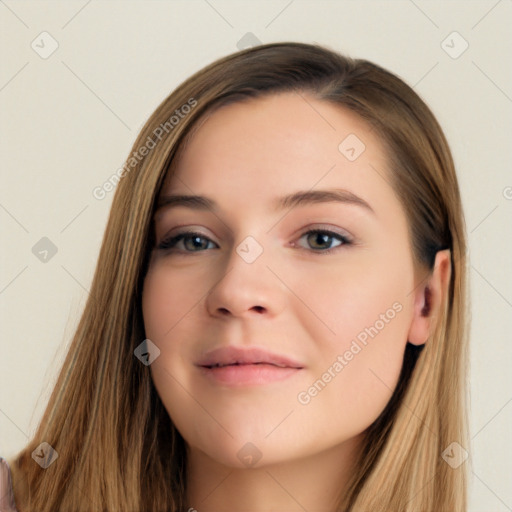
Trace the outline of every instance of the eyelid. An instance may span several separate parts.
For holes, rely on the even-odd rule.
[[[292,246],[297,247],[309,253],[313,253],[317,255],[326,255],[335,253],[349,246],[355,245],[355,240],[353,236],[348,234],[342,233],[337,229],[329,227],[313,227],[310,226],[300,232],[302,233],[297,237],[297,242],[293,242]],[[340,244],[330,248],[316,250],[300,246],[298,243],[302,237],[313,233],[326,233],[329,237],[339,240]]]
[[[178,238],[182,239],[188,237],[198,236],[205,239],[214,244],[219,245],[212,240],[210,236],[203,233],[192,228],[189,229],[184,229],[181,231],[174,232],[171,234],[164,236],[160,242],[155,244],[155,248],[158,249],[169,250],[166,248],[162,247],[162,245],[166,244]],[[184,251],[189,253],[194,252],[202,252],[200,251]]]
[[[331,233],[346,239],[350,241],[354,241],[354,237],[346,230],[328,224],[316,223],[303,227],[300,231],[299,229],[300,237],[309,232],[314,231],[312,232],[318,231]]]
[[[191,235],[193,234],[202,236],[211,240],[211,236],[203,232],[202,233],[202,228],[197,228],[193,225],[188,224],[179,225],[175,226],[169,231],[160,238],[160,243],[180,235]],[[158,240],[158,237],[155,238]]]
[[[318,223],[315,223],[302,227],[295,236],[301,237],[305,234],[311,231],[327,231],[344,238],[354,243],[355,239],[347,230],[328,224]],[[162,242],[180,235],[199,235],[213,241],[210,236],[200,231],[201,228],[196,228],[185,224],[181,226],[175,226],[171,231],[172,234],[164,235],[161,240]],[[183,231],[179,229],[183,227]]]

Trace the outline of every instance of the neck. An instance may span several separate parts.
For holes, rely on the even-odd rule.
[[[257,512],[283,511],[291,512],[309,510],[321,512],[334,510],[354,469],[362,444],[362,434],[326,451],[291,461],[286,461],[250,468],[238,468],[228,467],[215,461],[203,452],[193,448],[189,449],[187,477],[187,503],[191,510],[195,509],[199,512],[224,512],[238,510]]]

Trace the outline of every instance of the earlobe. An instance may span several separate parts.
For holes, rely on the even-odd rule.
[[[411,344],[418,345],[425,344],[432,333],[444,300],[446,299],[451,275],[451,254],[449,249],[437,251],[434,268],[426,282],[419,286],[414,297],[413,317],[411,323],[408,336],[408,340]]]

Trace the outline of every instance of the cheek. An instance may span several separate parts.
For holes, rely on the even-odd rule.
[[[191,308],[189,304],[190,294],[170,293],[170,290],[176,290],[176,283],[174,279],[171,285],[169,276],[162,272],[153,271],[146,276],[142,296],[142,306],[146,339],[150,339],[160,350],[160,354],[152,363],[150,367],[155,385],[163,402],[167,407],[170,402],[169,398],[176,392],[174,388],[177,379],[181,382],[180,370],[183,366],[181,352],[184,345],[178,342],[183,338],[183,334],[180,330],[184,324],[179,321],[184,319]]]
[[[185,279],[184,273],[166,270],[162,263],[154,269],[149,271],[145,278],[142,296],[142,307],[146,336],[157,344],[163,344],[168,337],[175,333],[180,321],[184,319],[191,312],[206,290],[202,290],[199,281],[192,287],[189,279]]]
[[[370,264],[366,262],[359,267],[353,264],[349,271],[328,272],[322,280],[304,280],[301,293],[309,299],[315,314],[302,318],[303,326],[315,340],[315,363],[310,370],[311,379],[309,385],[300,390],[296,400],[304,407],[304,421],[312,421],[315,416],[324,418],[335,429],[337,425],[345,425],[355,433],[361,432],[374,421],[387,404],[396,386],[401,369],[410,321],[409,269],[405,263],[400,269],[377,262]]]
[[[188,317],[194,313],[194,308],[206,292],[206,284],[202,287],[199,279],[194,287],[190,285],[190,278],[185,279],[185,272],[170,271],[163,263],[160,267],[156,266],[145,277],[142,298],[142,307],[146,337],[158,346],[160,353],[150,366],[152,380],[165,408],[179,431],[188,437],[196,428],[200,417],[206,425],[206,415],[198,400],[188,390],[194,390],[194,378],[190,370],[190,354],[186,354],[187,344],[180,341],[194,338]]]
[[[290,274],[286,275],[287,282],[291,282],[295,295],[302,300],[295,302],[295,317],[317,342],[316,348],[320,354],[327,353],[331,356],[333,351],[347,350],[352,339],[358,337],[362,343],[377,331],[383,345],[394,340],[399,344],[402,337],[380,335],[396,329],[403,334],[409,317],[405,313],[411,300],[410,290],[411,286],[409,276],[413,272],[404,265],[398,270],[386,266],[383,262],[371,260],[363,256],[356,262],[346,262],[345,266],[326,265],[314,272],[305,270],[294,275]]]
[[[357,333],[353,336],[338,336],[335,343],[330,343],[323,355],[322,362],[311,369],[311,380],[296,394],[300,409],[298,417],[303,425],[307,425],[313,435],[320,419],[323,431],[329,435],[342,439],[359,434],[372,424],[387,405],[397,384],[402,365],[407,333],[404,320],[400,315],[406,315],[405,308],[397,307],[392,313],[388,310],[388,324],[383,320],[374,320],[372,316],[368,316],[368,321],[360,325],[353,325],[346,331]]]

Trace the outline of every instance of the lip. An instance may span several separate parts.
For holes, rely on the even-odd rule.
[[[273,365],[279,367],[285,367],[299,369],[303,368],[303,365],[289,357],[273,353],[256,347],[250,348],[243,348],[232,346],[215,349],[207,353],[197,364],[197,366],[207,367],[232,365],[239,364],[264,364]]]
[[[299,372],[305,367],[300,363],[287,356],[277,354],[258,348],[242,348],[231,346],[218,348],[207,353],[196,365],[205,376],[218,383],[230,385],[259,385],[286,379]]]

